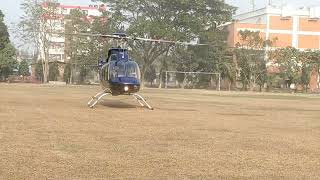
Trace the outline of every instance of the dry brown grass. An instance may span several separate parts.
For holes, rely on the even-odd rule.
[[[0,84],[0,179],[124,179],[287,179],[320,179],[320,98],[315,96],[304,96],[238,93],[200,91],[194,90],[145,90],[141,92],[157,110],[153,111],[137,107],[135,102],[129,97],[108,97],[94,109],[87,108],[86,103],[89,97],[98,91],[99,87],[55,87],[35,85],[14,85]]]

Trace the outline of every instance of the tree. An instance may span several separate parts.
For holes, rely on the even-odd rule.
[[[40,59],[42,63],[43,73],[43,82],[47,84],[49,73],[49,49],[51,45],[50,39],[54,37],[53,32],[57,32],[58,27],[62,25],[63,20],[59,15],[58,17],[57,5],[55,0],[25,0],[21,5],[21,9],[24,10],[24,14],[21,18],[21,20],[19,23],[19,28],[23,31],[22,40],[27,43],[31,43],[35,47],[40,54]]]
[[[15,68],[17,68],[18,63],[16,59],[14,58],[15,56],[15,49],[11,43],[10,42],[9,35],[7,27],[4,22],[4,15],[0,9],[0,80],[3,80],[8,77],[12,73]]]
[[[43,81],[43,76],[44,78],[43,71],[43,66],[42,68],[43,65],[41,61],[40,61],[36,63],[35,66],[35,73],[37,80],[41,81],[42,83]]]
[[[79,83],[82,84],[85,82],[85,79],[88,74],[88,68],[85,66],[81,66],[80,69],[80,79]]]
[[[150,66],[152,67],[149,67],[147,71],[146,70],[145,79],[148,83],[149,81],[152,87],[153,84],[153,81],[157,78],[156,71],[155,67],[154,66]]]
[[[310,51],[306,51],[300,52],[300,60],[302,65],[301,70],[301,83],[304,87],[306,93],[308,91],[308,87],[310,83],[312,73],[315,72],[319,74],[320,64],[320,51],[314,51],[308,50]]]
[[[19,75],[24,76],[22,77],[29,76],[30,76],[29,67],[29,65],[27,61],[25,60],[24,60],[20,62],[19,69],[18,71]]]
[[[305,51],[299,51],[298,49],[290,47],[279,49],[270,52],[269,56],[278,64],[280,70],[280,74],[282,78],[286,81],[287,85],[293,84],[298,85],[302,85],[306,91],[307,93],[311,78],[311,74],[314,72],[319,73],[320,67],[320,51],[309,50]]]
[[[267,66],[266,65],[267,63],[265,59],[262,60],[262,61],[257,64],[257,66],[260,71],[260,75],[257,77],[256,82],[259,86],[259,90],[261,93],[262,89],[262,88],[269,79],[268,76]]]
[[[0,11],[0,49],[4,49],[7,43],[8,44],[10,42],[9,37],[9,35],[7,27],[5,23],[4,22],[4,17],[5,17],[1,10]]]
[[[186,50],[185,47],[178,47],[175,52],[173,61],[175,65],[175,69],[176,71],[187,72],[192,72],[201,71],[200,68],[200,63],[201,59],[197,58],[196,55],[196,47],[188,47]],[[187,74],[179,73],[176,75],[177,80],[181,86],[181,88],[185,88],[186,84],[189,81],[187,80],[192,80],[192,77],[188,76]]]
[[[230,20],[235,9],[232,7],[219,0],[205,0],[201,1],[185,0],[175,0],[171,1],[155,0],[146,0],[142,1],[130,0],[108,0],[108,3],[114,13],[112,14],[111,21],[118,27],[115,29],[124,29],[128,34],[145,38],[162,39],[181,41],[200,41],[203,34],[215,32],[216,27]],[[136,41],[130,43],[130,45],[134,58],[138,60],[141,66],[142,78],[143,79],[149,67],[157,61],[160,61],[163,56],[171,56],[176,47],[171,44],[167,44],[152,42],[144,42]],[[185,52],[188,50],[184,48]],[[107,2],[106,0],[101,1]]]
[[[49,81],[56,81],[58,80],[59,72],[59,66],[57,62],[56,61],[52,63],[49,65]]]
[[[207,72],[220,73],[222,78],[229,81],[229,89],[231,89],[231,85],[235,83],[236,77],[236,67],[233,61],[231,53],[228,49],[225,40],[227,36],[227,32],[223,30],[217,29],[213,29],[206,32],[201,33],[200,40],[203,43],[210,43],[214,42],[215,45],[209,46],[200,46],[184,48],[176,48],[174,61],[176,66],[176,70],[180,71],[203,72]],[[185,76],[185,74],[177,74],[177,77],[180,84],[182,84],[182,88],[184,88],[187,79],[192,77]],[[209,76],[199,76],[199,81],[192,81],[200,83],[203,82],[207,82]],[[211,77],[211,86],[219,81],[213,81],[213,77]],[[196,85],[198,86],[202,84]]]
[[[219,72],[221,75],[221,79],[224,80],[228,80],[228,90],[231,91],[231,88],[235,85],[237,78],[237,65],[233,58],[232,51],[228,50],[230,51],[226,51],[225,54],[224,58],[222,58],[220,62],[219,60],[217,66],[217,71],[215,72]]]
[[[71,75],[71,66],[69,62],[68,65],[67,63],[64,69],[64,73],[63,77],[65,82],[67,83],[71,83],[70,79]]]
[[[75,77],[76,71],[78,70],[78,66],[80,67],[86,64],[86,57],[88,57],[88,48],[89,48],[88,44],[89,42],[87,37],[80,36],[66,35],[65,40],[66,38],[66,43],[65,47],[66,51],[66,55],[70,58],[69,63],[71,64],[71,68],[70,81],[73,82]],[[67,34],[70,33],[82,33],[86,32],[90,28],[90,24],[87,20],[86,15],[85,13],[78,9],[73,9],[68,16],[66,16],[67,21],[66,24],[65,31]]]
[[[301,71],[301,83],[304,87],[306,93],[308,91],[308,87],[310,83],[311,74],[312,68],[313,67],[309,65],[311,64],[307,64],[305,62],[302,66]]]
[[[73,82],[76,74],[80,74],[79,78],[81,83],[82,83],[89,70],[87,67],[89,65],[95,64],[97,60],[102,57],[106,57],[108,52],[109,47],[109,40],[99,37],[88,37],[80,36],[66,35],[66,55],[70,58],[69,62],[71,65],[70,81]],[[101,16],[93,17],[93,20],[88,19],[85,13],[78,9],[73,9],[68,16],[66,16],[67,21],[65,30],[67,34],[70,33],[83,33],[104,34],[108,34],[110,27],[107,20],[108,16],[108,12],[104,11],[100,12],[103,14]]]
[[[280,74],[283,79],[287,82],[287,85],[293,84],[297,85],[300,81],[301,80],[302,64],[302,55],[298,49],[292,47],[288,47],[286,48],[278,49],[274,51],[271,51],[269,56],[278,64],[280,70]]]
[[[15,54],[15,48],[9,43],[4,45],[6,46],[2,49],[0,49],[0,79],[4,80],[6,78],[13,73],[13,70],[17,68],[18,64],[17,60],[14,58]]]
[[[237,61],[237,65],[240,71],[240,79],[243,86],[243,90],[247,90],[248,86],[253,91],[254,86],[258,84],[260,88],[260,92],[262,90],[262,86],[266,83],[267,79],[267,72],[265,55],[265,47],[271,45],[273,41],[265,40],[260,36],[260,32],[253,32],[248,30],[244,30],[239,32],[241,41],[237,45],[237,49],[235,50]]]

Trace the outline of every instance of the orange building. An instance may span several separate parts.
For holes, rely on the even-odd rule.
[[[234,22],[228,25],[227,28],[229,32],[228,41],[228,45],[231,47],[235,47],[238,42],[241,43],[239,32],[242,30],[259,31],[263,39],[270,40],[277,39],[277,41],[273,44],[271,48],[282,48],[290,46],[302,50],[306,50],[310,49],[315,50],[320,50],[320,7],[305,7],[297,9],[290,7],[283,7],[267,6],[269,7],[238,15],[234,17]],[[311,82],[311,89],[320,89],[319,76],[319,72],[313,74]]]

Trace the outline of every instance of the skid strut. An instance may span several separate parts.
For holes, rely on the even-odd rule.
[[[108,93],[104,91],[102,92],[100,92],[94,96],[92,98],[88,103],[88,106],[91,108],[93,108],[99,101],[100,100],[105,96],[109,95],[111,93]]]
[[[141,95],[137,94],[132,94],[132,95],[138,102],[142,107],[146,106],[149,108],[147,109],[154,110],[154,108],[150,106],[147,102]]]

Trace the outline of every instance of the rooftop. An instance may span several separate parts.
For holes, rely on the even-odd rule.
[[[285,6],[281,7],[277,6],[270,6],[270,5],[263,8],[248,12],[233,16],[235,20],[240,20],[245,19],[249,17],[253,17],[258,16],[270,14],[275,15],[280,15],[284,17],[291,16],[306,16],[312,18],[320,18],[320,6],[312,7],[304,7],[296,8],[292,6]]]

